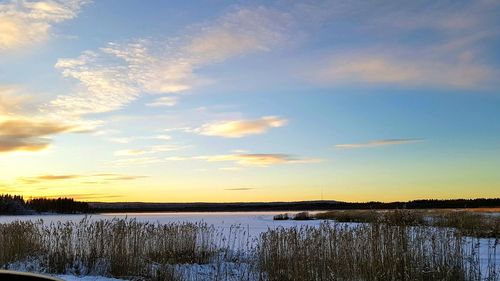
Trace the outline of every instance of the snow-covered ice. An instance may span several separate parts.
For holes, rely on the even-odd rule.
[[[37,215],[15,216],[0,216],[0,223],[6,223],[19,220],[23,221],[28,220],[34,221],[41,219],[46,223],[55,222],[64,222],[69,221],[78,222],[87,217],[91,220],[96,220],[118,218],[122,218],[135,219],[141,222],[161,223],[161,224],[177,222],[204,222],[215,227],[223,232],[230,230],[231,226],[239,225],[243,228],[248,229],[250,236],[257,236],[261,233],[273,228],[282,227],[288,227],[308,225],[311,226],[318,226],[322,222],[318,220],[300,221],[289,220],[283,221],[274,221],[272,216],[285,212],[215,212],[213,213],[205,212],[191,213],[117,213],[82,215]],[[290,215],[298,212],[289,212]]]

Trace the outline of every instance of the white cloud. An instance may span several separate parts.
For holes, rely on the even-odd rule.
[[[285,29],[289,23],[290,19],[287,15],[261,7],[253,9],[240,9],[225,15],[215,22],[215,24],[204,26],[201,31],[190,38],[189,43],[183,48],[195,62],[204,63],[223,60],[229,57],[240,55],[253,51],[268,50],[273,46],[286,40]]]
[[[82,6],[90,1],[84,0],[63,0],[27,1],[20,1],[12,0],[0,4],[0,53],[6,50],[28,46],[43,41],[50,35],[50,31],[53,25],[57,23],[75,18]]]
[[[71,95],[61,95],[51,102],[46,110],[59,112],[70,115],[78,115],[111,111],[121,108],[136,99],[140,94],[147,93],[155,94],[180,93],[198,85],[206,83],[205,79],[197,77],[195,71],[203,66],[221,61],[235,56],[253,52],[267,50],[275,46],[285,38],[284,30],[287,20],[286,15],[263,8],[238,9],[224,15],[214,22],[198,26],[188,31],[189,33],[177,39],[162,41],[139,40],[126,44],[111,43],[97,51],[87,51],[75,59],[60,59],[55,66],[62,70],[63,76],[74,78],[79,82]],[[173,98],[163,97],[150,104],[151,106],[172,105],[176,102]]]
[[[125,166],[145,166],[153,164],[156,164],[164,162],[164,160],[154,157],[138,157],[134,158],[131,158],[119,159],[111,162],[110,164],[114,166],[120,167]]]
[[[153,154],[163,152],[176,151],[184,149],[188,147],[188,146],[175,145],[171,144],[166,144],[168,145],[156,145],[142,149],[127,149],[115,151],[114,155],[117,156],[135,156],[147,154]]]
[[[255,166],[266,167],[271,165],[282,164],[298,164],[317,163],[322,161],[321,159],[305,158],[297,158],[287,154],[225,154],[221,155],[198,156],[194,159],[204,160],[208,162],[234,162],[237,164],[244,166]]]
[[[115,156],[131,156],[142,155],[150,152],[149,150],[141,149],[127,149],[125,150],[119,150],[114,153]]]
[[[240,166],[219,167],[219,170],[234,171],[241,170],[243,166],[267,167],[272,165],[285,164],[309,164],[323,162],[323,159],[313,158],[304,158],[286,154],[258,153],[234,153],[230,154],[207,155],[197,156],[172,156],[161,159],[163,161],[171,162],[188,161],[224,162],[232,162]]]
[[[170,96],[164,96],[166,97],[161,97],[154,100],[153,102],[145,104],[148,106],[155,107],[167,106],[170,107],[176,105],[178,100],[178,97]]]
[[[130,138],[122,137],[118,137],[116,138],[108,138],[107,140],[114,143],[124,144],[128,144],[130,142]]]
[[[219,168],[219,170],[226,171],[230,171],[237,172],[235,171],[240,171],[243,169],[240,167],[223,167]]]
[[[264,133],[271,128],[275,128],[285,126],[288,121],[282,118],[274,116],[266,116],[261,118],[252,120],[233,120],[221,121],[210,123],[205,124],[199,128],[194,131],[202,135],[213,136],[236,138],[254,134],[260,134]]]
[[[191,157],[185,157],[177,156],[173,156],[171,157],[166,157],[165,160],[168,161],[184,161],[192,159]]]
[[[162,140],[171,140],[171,136],[167,135],[157,135],[150,138],[153,138],[151,139]]]

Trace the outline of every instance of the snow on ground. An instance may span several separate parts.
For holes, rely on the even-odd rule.
[[[110,278],[99,276],[84,276],[80,277],[72,275],[58,275],[56,277],[66,281],[121,281],[125,279],[123,279]]]

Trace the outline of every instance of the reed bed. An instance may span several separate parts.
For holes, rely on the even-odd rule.
[[[174,269],[172,265],[186,263],[208,263],[217,252],[213,237],[215,233],[214,227],[203,223],[185,223],[155,224],[139,222],[135,220],[123,219],[102,220],[91,222],[87,218],[79,222],[53,223],[46,225],[42,221],[32,222],[17,222],[0,225],[0,266],[6,267],[10,263],[22,260],[36,260],[47,273],[85,275],[89,274],[120,277],[145,277],[154,280],[158,276],[169,276],[171,280],[176,280]]]
[[[139,222],[133,219],[117,219],[93,221],[87,218],[79,222],[54,223],[46,224],[42,221],[14,222],[0,225],[0,268],[10,268],[58,274],[99,275],[135,280],[199,281],[206,280],[245,281],[321,281],[354,280],[358,281],[385,280],[449,280],[494,281],[499,280],[500,265],[495,263],[498,259],[497,247],[499,239],[481,239],[465,237],[465,233],[446,227],[436,227],[424,225],[408,226],[418,221],[404,213],[384,214],[385,223],[378,222],[361,224],[323,223],[316,227],[297,227],[269,229],[257,237],[250,236],[248,227],[236,224],[223,232],[204,223],[172,223],[166,224]],[[485,252],[480,253],[479,246],[488,243]]]
[[[262,279],[271,281],[356,280],[376,281],[389,280],[455,280],[499,280],[498,272],[499,268],[495,263],[497,241],[488,248],[490,258],[485,266],[488,270],[482,273],[477,249],[475,247],[477,241],[469,241],[452,230],[420,227],[394,226],[376,223],[353,226],[323,223],[318,227],[306,227],[270,230],[262,234],[258,254],[258,258]]]
[[[296,219],[297,216],[309,219],[332,220],[339,222],[368,223],[381,223],[398,226],[424,226],[452,228],[462,233],[463,235],[484,238],[500,238],[500,216],[468,211],[442,210],[336,210],[334,211],[323,212],[312,215],[305,212],[300,213],[291,219]],[[273,219],[278,220],[290,219],[289,216],[277,215]]]
[[[497,216],[466,211],[457,211],[453,212],[446,212],[438,215],[432,214],[430,224],[434,226],[455,228],[464,235],[489,238],[500,238],[500,216]]]

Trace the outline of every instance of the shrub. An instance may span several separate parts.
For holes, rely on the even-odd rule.
[[[286,213],[284,214],[279,214],[274,216],[273,219],[274,220],[288,220],[290,219],[288,214]]]
[[[376,211],[358,210],[343,210],[341,211],[332,211],[321,213],[316,214],[315,217],[316,219],[329,220],[334,220],[338,222],[353,222],[362,223],[377,222],[379,216]]]
[[[301,212],[294,215],[293,220],[313,220],[314,218],[307,212]]]

